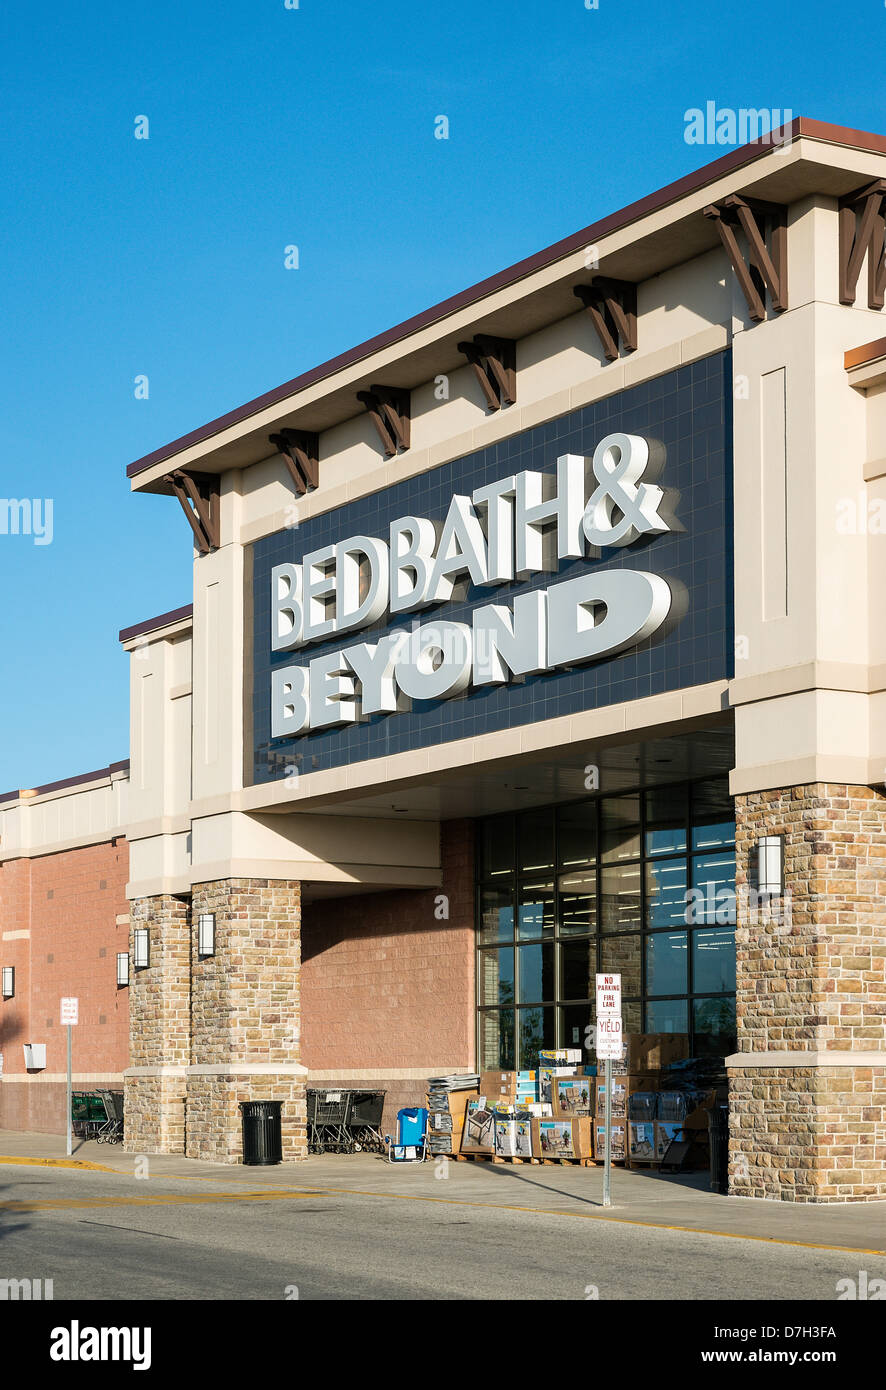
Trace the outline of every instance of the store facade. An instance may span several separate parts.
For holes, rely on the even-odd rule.
[[[285,1156],[304,1154],[307,1084],[383,1085],[392,1108],[419,1100],[431,1074],[532,1064],[539,1047],[586,1045],[595,970],[621,971],[628,1030],[689,1033],[694,1054],[725,1058],[730,1088],[730,1190],[736,1194],[819,1202],[886,1196],[886,638],[877,603],[883,540],[874,520],[886,491],[886,341],[882,337],[885,140],[798,120],[788,140],[752,144],[130,466],[131,487],[177,497],[195,539],[193,603],[120,633],[132,664],[132,740],[125,813],[132,968],[126,1100],[129,1148],[239,1161],[241,1100],[282,1099]]]

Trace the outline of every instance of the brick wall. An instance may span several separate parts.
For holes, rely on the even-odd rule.
[[[59,1022],[59,1000],[66,995],[80,998],[80,1023],[73,1031],[73,1073],[95,1078],[79,1084],[92,1090],[104,1080],[120,1086],[119,1076],[127,1065],[129,1038],[129,991],[116,986],[116,952],[128,950],[128,925],[115,919],[128,915],[125,887],[128,876],[128,845],[121,839],[51,855],[7,862],[0,866],[0,934],[26,931],[29,935],[0,941],[0,964],[16,967],[16,992],[13,1001],[0,1001],[0,1049],[3,1053],[3,1079],[0,1083],[0,1127],[62,1133],[65,1125],[64,1076],[66,1069],[66,1030]],[[27,1042],[46,1043],[46,1072],[27,1074],[21,1045]]]
[[[386,1125],[399,1106],[423,1102],[427,1077],[433,1068],[468,1069],[474,1066],[474,822],[462,819],[441,824],[441,888],[367,893],[304,904],[302,937],[302,1062],[326,1080],[387,1090]],[[369,1071],[378,1074],[370,1080],[361,1074]]]

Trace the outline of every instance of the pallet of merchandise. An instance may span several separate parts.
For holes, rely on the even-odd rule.
[[[541,1163],[541,1159],[518,1156],[498,1155],[491,1153],[460,1153],[454,1157],[459,1161],[490,1162],[497,1165],[506,1164],[520,1165],[525,1164],[537,1165]]]
[[[538,1158],[531,1160],[535,1163],[544,1166],[555,1166],[566,1165],[586,1167],[595,1166],[595,1160],[592,1158],[573,1157],[563,1156],[561,1157],[550,1157]]]

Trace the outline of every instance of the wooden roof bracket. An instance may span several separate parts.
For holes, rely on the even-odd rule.
[[[196,544],[201,554],[207,554],[213,549],[217,549],[220,543],[220,480],[218,474],[192,473],[182,470],[175,470],[161,481],[171,486],[180,503],[194,534]]]
[[[618,360],[620,346],[628,353],[637,350],[637,288],[635,283],[604,277],[597,277],[591,284],[574,286],[573,293],[584,305],[590,315],[607,361]]]
[[[747,304],[750,318],[757,322],[765,320],[765,297],[768,289],[773,312],[782,312],[788,308],[787,285],[787,211],[785,206],[736,195],[729,195],[720,202],[703,208],[704,215],[714,221]],[[746,239],[749,259],[746,263],[736,235],[736,227],[741,227]],[[768,222],[770,229],[770,251],[767,247],[765,233]]]
[[[886,196],[886,180],[879,179],[850,193],[839,200],[839,302],[846,305],[855,305],[858,279],[865,253],[868,261],[868,308],[883,309],[886,286],[886,264],[884,260],[884,247],[886,243],[886,217],[884,213],[884,200]]]
[[[365,404],[379,436],[386,458],[394,457],[399,451],[409,450],[411,434],[411,393],[408,389],[377,385],[372,385],[368,391],[360,391],[356,393],[358,401]]]
[[[457,350],[466,357],[474,372],[480,385],[488,408],[493,411],[514,404],[517,398],[516,379],[516,341],[485,334],[476,334],[473,340],[457,343]]]
[[[290,428],[284,428],[278,433],[269,435],[269,442],[279,451],[283,458],[297,493],[302,495],[318,486],[319,474],[319,434]]]

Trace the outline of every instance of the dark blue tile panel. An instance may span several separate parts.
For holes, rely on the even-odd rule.
[[[282,777],[292,765],[306,773],[624,702],[733,675],[731,416],[731,360],[728,352],[708,357],[305,522],[302,526],[263,538],[251,547],[253,634],[252,669],[253,781],[260,784]],[[584,667],[527,678],[524,683],[472,689],[452,700],[415,702],[410,712],[376,716],[350,727],[328,729],[294,739],[270,739],[270,673],[273,665],[302,664],[328,650],[362,640],[377,640],[384,631],[439,617],[469,621],[473,607],[489,602],[508,603],[514,596],[584,572],[588,561],[562,561],[557,575],[547,571],[518,584],[469,589],[466,599],[415,613],[291,653],[272,654],[270,642],[270,571],[275,564],[300,561],[306,553],[358,533],[387,538],[390,521],[409,512],[443,520],[454,492],[465,494],[508,473],[526,470],[554,473],[559,453],[592,454],[601,437],[616,430],[653,437],[664,443],[668,456],[661,484],[680,493],[676,514],[685,529],[602,553],[593,565],[642,569],[680,580],[688,591],[688,610],[674,630],[635,649]]]

